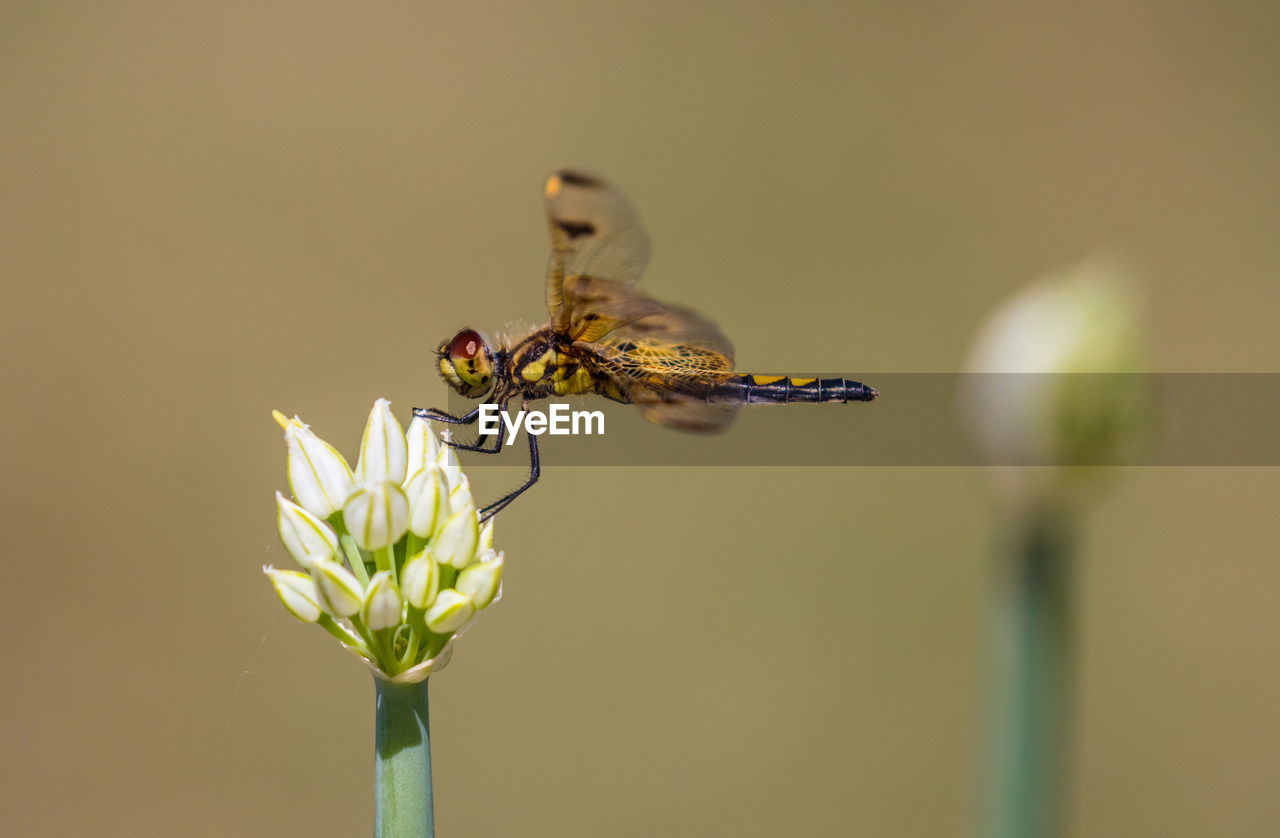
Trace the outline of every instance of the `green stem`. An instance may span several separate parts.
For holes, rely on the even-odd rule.
[[[352,571],[363,586],[368,586],[369,576],[362,552],[350,534],[342,533],[339,539],[341,545],[346,555]]]
[[[439,566],[440,575],[439,586],[439,590],[444,590],[453,587],[457,577],[458,571],[450,565],[441,563]]]
[[[1058,838],[1066,833],[1066,810],[1071,762],[1070,746],[1074,715],[1075,681],[1075,598],[1074,561],[1075,521],[1042,512],[1028,514],[1015,534],[1007,564],[1001,566],[994,599],[992,634],[994,703],[990,747],[991,769],[986,834],[995,838]]]
[[[416,608],[411,605],[409,609],[409,615],[408,624],[410,628],[409,639],[406,650],[400,662],[402,669],[410,668],[417,663],[417,656],[422,637],[427,632],[423,618],[425,611]]]
[[[394,546],[388,545],[375,551],[375,558],[376,566],[379,571],[388,571],[391,575],[392,581],[398,583],[394,554]]]
[[[322,613],[317,621],[321,627],[344,644],[368,651],[367,643],[360,637],[350,631],[344,626],[336,621],[331,615]]]
[[[430,752],[430,734],[428,700],[428,678],[416,684],[393,683],[382,678],[375,678],[376,697],[375,774],[375,838],[401,838],[405,836],[434,838],[434,814]]]

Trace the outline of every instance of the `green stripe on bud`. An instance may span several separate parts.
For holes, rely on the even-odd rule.
[[[456,484],[461,471],[456,454],[450,445],[440,445],[437,452],[436,460],[443,470],[450,487]],[[445,441],[449,441],[449,432],[445,431],[441,436]]]
[[[504,567],[504,554],[498,553],[489,555],[461,571],[455,583],[456,590],[467,595],[473,602],[477,609],[483,609],[491,603],[499,591]]]
[[[393,628],[401,623],[403,601],[392,579],[389,571],[380,571],[371,578],[360,611],[361,619],[370,630],[379,631]]]
[[[470,487],[469,480],[465,473],[459,472],[450,483],[448,501],[451,514],[469,510],[474,514],[476,507]]]
[[[367,550],[377,550],[397,541],[406,533],[409,522],[409,502],[404,492],[398,484],[388,481],[382,481],[362,486],[353,493],[343,508],[344,522],[347,529],[360,547]]]
[[[407,463],[406,474],[411,478],[419,471],[431,464],[435,464],[438,453],[439,445],[427,421],[416,415],[412,420],[406,433],[407,447]]]
[[[363,599],[363,591],[359,582],[351,572],[332,559],[314,561],[312,568],[312,577],[315,583],[314,587],[320,604],[327,612],[339,617],[349,617],[355,615],[360,609]]]
[[[284,429],[288,453],[287,468],[289,481],[294,497],[300,505],[321,519],[326,519],[344,505],[353,485],[352,471],[338,451],[317,436],[299,418],[287,419],[277,410],[272,415]]]
[[[424,609],[434,601],[438,592],[440,578],[439,565],[428,556],[424,551],[411,558],[405,565],[401,572],[401,586],[405,597],[414,608]]]
[[[301,572],[288,570],[279,570],[269,566],[264,566],[263,571],[270,579],[285,608],[296,618],[305,623],[315,623],[320,617],[322,612],[317,599],[315,585],[310,576]]]
[[[466,508],[450,515],[433,540],[428,548],[430,556],[438,562],[460,569],[465,567],[474,561],[479,540],[479,529],[477,515],[473,508]]]
[[[416,473],[410,478],[405,488],[410,510],[409,529],[417,536],[428,539],[446,520],[450,510],[445,479],[442,470],[438,464],[431,462]]]
[[[390,401],[380,398],[375,403],[370,413],[362,439],[360,454],[355,472],[355,478],[358,482],[367,483],[382,481],[389,481],[399,484],[405,481],[408,455],[406,438],[402,428],[390,410]]]
[[[338,537],[326,523],[303,508],[285,498],[277,491],[278,530],[282,543],[298,563],[304,567],[310,567],[315,557],[333,558],[339,549]]]
[[[474,615],[476,608],[470,597],[455,590],[448,589],[441,591],[425,614],[426,625],[433,633],[447,635],[461,627]]]

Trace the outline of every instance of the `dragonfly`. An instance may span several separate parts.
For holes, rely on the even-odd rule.
[[[552,247],[544,288],[549,322],[520,339],[494,344],[474,328],[464,328],[437,348],[437,368],[444,381],[463,398],[486,399],[505,413],[509,404],[517,400],[522,410],[534,401],[580,394],[593,394],[639,407],[646,419],[668,428],[711,434],[725,429],[743,404],[848,403],[873,401],[878,391],[852,379],[734,373],[732,344],[712,321],[687,308],[654,299],[636,287],[650,256],[650,241],[634,209],[620,191],[596,175],[565,169],[549,176],[543,189]],[[528,433],[530,471],[524,484],[480,510],[482,522],[498,512],[536,483],[542,473],[536,435]],[[414,416],[454,425],[474,425],[482,412],[479,407],[461,416],[437,409],[414,408]],[[501,431],[484,441],[447,440],[454,449],[492,454],[501,450]]]

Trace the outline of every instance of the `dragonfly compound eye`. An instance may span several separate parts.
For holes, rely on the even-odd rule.
[[[442,348],[440,354],[440,372],[450,385],[462,395],[470,397],[481,397],[490,387],[493,375],[493,356],[484,338],[473,329],[464,329]]]

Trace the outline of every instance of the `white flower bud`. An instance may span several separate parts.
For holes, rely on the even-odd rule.
[[[425,614],[425,619],[428,629],[437,634],[450,634],[466,623],[476,611],[475,605],[468,596],[450,588],[440,592]]]
[[[438,564],[426,555],[425,551],[408,560],[401,572],[401,586],[405,597],[414,608],[423,609],[433,602],[438,592],[440,576]]]
[[[322,519],[327,518],[343,506],[352,487],[352,474],[350,468],[337,450],[317,436],[296,417],[287,420],[279,411],[274,411],[273,416],[284,429],[288,453],[288,477],[295,498],[302,507]]]
[[[315,586],[310,576],[301,572],[288,570],[279,570],[269,566],[264,566],[263,571],[270,579],[278,595],[286,608],[291,614],[304,623],[315,623],[323,613],[316,599]]]
[[[1076,466],[1124,464],[1135,455],[1149,428],[1149,396],[1139,375],[1120,375],[1139,372],[1143,366],[1142,331],[1132,278],[1122,263],[1097,256],[1062,273],[1036,281],[998,308],[981,328],[969,357],[962,405],[971,431],[992,464],[1010,466],[1050,466],[1046,469],[1003,469],[995,474],[1008,495],[1021,503],[1080,494],[1080,479],[1093,480],[1097,470],[1082,471]]]
[[[408,529],[409,517],[409,501],[398,483],[380,481],[375,483],[363,485],[352,494],[343,509],[344,521],[347,529],[359,546],[367,550],[376,550],[398,541]]]
[[[474,509],[464,509],[458,512],[452,513],[438,532],[428,548],[430,556],[438,562],[460,569],[465,567],[474,561],[479,539],[479,530],[477,517]]]
[[[428,421],[419,416],[414,416],[406,433],[407,447],[407,463],[406,474],[410,480],[419,470],[437,462],[439,445]]]
[[[491,517],[481,526],[479,537],[479,541],[477,551],[482,555],[493,550],[493,531],[495,518]]]
[[[456,485],[461,469],[454,449],[449,444],[441,444],[438,449],[436,456],[436,460],[443,470],[450,487]],[[441,433],[442,439],[447,443],[451,437],[451,433],[447,430]]]
[[[288,551],[302,567],[309,567],[316,556],[332,558],[340,548],[337,536],[326,523],[301,507],[293,503],[277,491],[278,528],[281,540]]]
[[[405,434],[392,413],[389,400],[380,398],[375,403],[368,419],[362,440],[360,454],[355,473],[355,479],[362,483],[385,481],[401,484],[405,481],[408,451]]]
[[[311,567],[315,591],[320,605],[331,614],[340,617],[349,617],[359,612],[363,599],[363,591],[359,582],[353,574],[337,562],[330,559],[315,561]]]
[[[421,538],[429,538],[438,526],[442,526],[450,511],[446,485],[442,469],[435,462],[431,462],[411,477],[405,487],[405,493],[408,499],[410,511],[409,529]]]
[[[470,488],[469,479],[466,474],[459,471],[450,484],[448,499],[450,514],[468,511],[474,513],[476,509],[474,499]]]
[[[400,624],[402,613],[403,602],[392,579],[389,571],[378,571],[370,580],[360,611],[361,619],[369,629],[376,631],[390,629]]]
[[[462,570],[455,583],[456,590],[470,597],[477,609],[483,609],[491,603],[499,591],[504,567],[504,555],[499,553],[490,557],[486,557]]]

